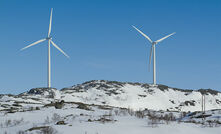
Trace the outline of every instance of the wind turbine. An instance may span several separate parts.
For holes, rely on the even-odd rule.
[[[48,83],[48,88],[52,87],[51,86],[51,52],[50,47],[51,49],[51,44],[63,54],[68,58],[70,57],[61,49],[52,41],[52,37],[50,36],[51,32],[52,16],[53,9],[52,7],[50,17],[49,28],[47,37],[43,39],[37,41],[21,49],[21,51],[30,47],[38,44],[45,41],[48,41],[48,69],[47,67],[48,71],[48,81],[47,85]]]
[[[147,39],[149,40],[149,41],[152,45],[150,52],[149,61],[149,70],[150,72],[150,67],[152,56],[152,52],[153,54],[153,85],[156,85],[156,62],[155,49],[155,45],[167,38],[173,35],[174,33],[175,35],[175,32],[164,37],[156,41],[153,41],[145,34],[134,26],[131,26],[134,28]]]

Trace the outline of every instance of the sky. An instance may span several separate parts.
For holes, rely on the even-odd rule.
[[[176,31],[176,34],[158,44],[156,48],[157,83],[179,88],[188,89],[192,89],[209,88],[221,91],[221,9],[221,0],[104,0],[20,0],[0,0],[0,94],[7,93],[16,94],[24,92],[32,88],[47,86],[47,43],[45,42],[39,44],[22,51],[20,49],[34,42],[47,36],[51,8],[53,8],[53,13],[52,30],[51,35],[54,42],[70,56],[70,60],[61,54],[57,49],[52,47],[51,51],[52,73],[52,87],[59,89],[82,83],[91,80],[111,80],[127,82],[133,82],[152,83],[152,71],[148,72],[148,61],[151,45],[148,41],[132,27],[132,24],[149,36],[152,40],[156,40]]]

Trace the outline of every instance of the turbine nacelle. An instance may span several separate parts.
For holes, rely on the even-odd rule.
[[[53,38],[51,37],[46,37],[46,40],[51,40]]]
[[[155,45],[159,42],[152,42],[152,45]]]

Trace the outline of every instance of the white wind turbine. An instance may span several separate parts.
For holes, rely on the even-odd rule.
[[[149,70],[150,72],[150,67],[152,56],[152,51],[153,53],[153,85],[156,85],[156,64],[155,49],[155,45],[167,38],[173,35],[174,33],[175,35],[175,32],[164,37],[156,41],[152,41],[150,38],[141,31],[134,26],[131,26],[134,28],[141,34],[146,38],[149,40],[152,45],[150,52],[149,63]]]
[[[52,37],[50,35],[51,31],[52,17],[53,8],[51,9],[50,20],[49,25],[48,36],[45,38],[37,41],[21,49],[22,50],[26,49],[30,47],[38,44],[42,42],[47,40],[48,42],[48,88],[52,87],[51,86],[51,55],[50,44],[51,44],[56,48],[68,58],[70,57],[61,49],[52,41]]]

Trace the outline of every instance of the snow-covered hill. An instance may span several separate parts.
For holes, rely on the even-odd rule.
[[[158,134],[163,133],[174,134],[178,133],[185,134],[187,129],[190,133],[203,134],[208,134],[206,133],[216,134],[220,133],[221,120],[221,93],[210,89],[204,90],[186,90],[168,87],[164,85],[153,86],[148,84],[99,80],[95,80],[59,90],[52,88],[34,88],[24,93],[17,95],[0,95],[0,134],[57,134],[82,133],[92,134],[101,133],[109,134],[113,133],[120,134],[124,133],[131,134],[144,134],[147,132]],[[206,109],[205,113],[200,112],[201,108],[201,99],[203,93],[206,97]]]
[[[108,105],[116,107],[129,108],[136,110],[143,109],[163,110],[176,111],[201,111],[201,104],[202,94],[205,94],[206,98],[206,110],[217,109],[221,109],[221,93],[217,91],[209,89],[203,90],[204,89],[196,90],[186,90],[168,87],[169,86],[161,85],[154,86],[147,84],[139,83],[121,82],[113,81],[97,80],[93,80],[67,88],[64,88],[60,90],[53,88],[34,88],[27,92],[23,93],[19,95],[0,95],[0,110],[2,109],[11,107],[14,104],[26,105],[35,104],[43,105],[51,102],[63,100],[66,102],[80,102],[88,104]]]
[[[84,84],[74,86],[69,88],[65,88],[61,90],[61,99],[68,101],[77,101],[92,104],[103,104],[113,106],[128,108],[137,109],[135,110],[141,109],[145,109],[145,108],[149,109],[158,110],[167,110],[196,111],[201,110],[201,102],[202,94],[206,94],[206,109],[217,109],[221,108],[221,93],[210,89],[204,90],[184,90],[175,88],[171,88],[163,85],[152,86],[148,84],[135,83],[123,82],[110,81],[98,80],[94,80],[96,81],[91,81],[83,83]]]

